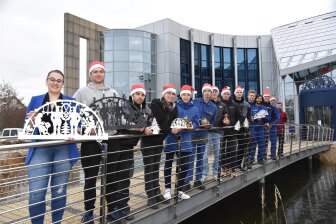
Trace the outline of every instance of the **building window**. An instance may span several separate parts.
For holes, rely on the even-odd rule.
[[[192,82],[191,77],[191,45],[190,41],[182,39],[180,39],[180,60],[181,78],[181,86],[185,84],[191,85]]]
[[[201,89],[204,83],[212,83],[211,66],[211,58],[210,56],[211,54],[209,45],[204,45],[196,43],[194,45],[194,53],[195,73],[195,88],[197,92],[197,97],[201,97],[202,93]]]
[[[155,47],[155,35],[149,33],[144,31],[132,30],[106,30],[101,32],[101,38],[102,46],[101,51],[102,59],[105,63],[106,67],[106,76],[105,80],[106,84],[115,88],[121,96],[126,97],[130,94],[130,86],[133,84],[143,83],[148,91],[147,100],[152,100],[152,93],[155,88],[156,65],[155,54],[156,56]]]
[[[221,89],[225,86],[229,86],[232,90],[234,88],[235,84],[233,62],[232,57],[233,59],[233,49],[229,48],[215,47],[214,49],[215,79],[215,85]]]
[[[247,92],[250,90],[254,90],[258,93],[259,93],[260,85],[259,75],[258,58],[257,49],[242,49],[238,48],[237,51],[237,57],[238,79],[238,85],[243,86],[245,90],[244,91],[245,97],[247,96]]]

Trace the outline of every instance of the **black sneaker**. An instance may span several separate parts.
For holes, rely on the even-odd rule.
[[[93,213],[92,211],[88,212],[85,212],[81,220],[81,223],[90,224],[94,224],[94,220]]]
[[[131,213],[130,211],[130,207],[128,206],[126,207],[120,211],[120,215],[126,219],[127,220],[132,220],[134,219],[134,215],[133,214],[129,214]]]
[[[160,203],[169,204],[169,200],[166,200],[161,194],[161,193],[155,197],[157,203]]]
[[[184,187],[183,185],[183,190],[181,191],[185,192],[190,191],[191,187],[190,183],[186,184]]]
[[[194,188],[198,188],[200,190],[205,190],[206,188],[200,180],[196,180],[194,183]]]
[[[153,209],[158,209],[159,207],[158,202],[157,204],[156,198],[149,198],[147,202],[148,207],[152,208]]]
[[[110,210],[106,218],[106,220],[109,222],[113,222],[115,224],[122,224],[126,223],[125,219],[123,218],[122,217],[120,211],[119,212],[117,207],[115,208],[111,211]]]

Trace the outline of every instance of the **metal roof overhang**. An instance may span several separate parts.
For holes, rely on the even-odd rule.
[[[336,61],[336,55],[331,55],[329,56],[315,60],[305,63],[290,67],[284,68],[285,69],[280,69],[280,76],[281,76],[294,73],[317,66],[332,62]]]

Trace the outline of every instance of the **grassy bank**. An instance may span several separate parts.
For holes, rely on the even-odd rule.
[[[336,144],[334,143],[331,147],[329,151],[325,152],[319,154],[318,157],[323,164],[330,165],[336,167]]]

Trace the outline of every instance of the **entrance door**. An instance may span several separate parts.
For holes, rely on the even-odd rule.
[[[324,127],[333,128],[332,115],[332,107],[330,106],[322,106],[320,107],[306,107],[305,110],[305,124],[315,125],[319,125]]]

